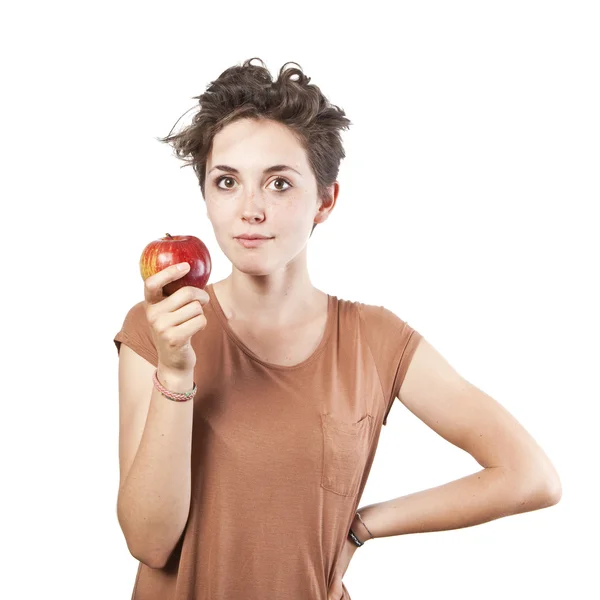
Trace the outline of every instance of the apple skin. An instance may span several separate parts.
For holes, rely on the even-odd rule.
[[[163,287],[163,294],[166,298],[179,289],[186,286],[192,286],[204,289],[210,276],[212,265],[210,254],[205,244],[198,238],[192,235],[178,235],[172,236],[167,233],[165,237],[152,241],[144,248],[139,261],[141,276],[144,281],[152,275],[172,265],[187,261],[191,268],[184,276],[170,282]]]

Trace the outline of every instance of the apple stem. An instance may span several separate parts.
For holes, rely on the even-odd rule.
[[[166,233],[166,235],[168,238],[172,238],[172,236],[168,233]]]

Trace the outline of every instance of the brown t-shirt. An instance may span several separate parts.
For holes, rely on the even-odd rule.
[[[234,333],[209,283],[210,302],[204,308],[208,325],[191,339],[197,358],[194,376],[197,387],[193,420],[191,468],[191,507],[186,527],[166,566],[161,570],[139,563],[132,599],[142,600],[326,600],[328,590],[374,459],[381,429],[401,385],[421,335],[387,308],[329,297],[326,331],[314,354],[294,367],[269,364],[257,357]],[[157,367],[157,357],[142,301],[130,309],[119,332],[114,339],[118,351],[121,341]],[[344,586],[344,599],[351,598]]]

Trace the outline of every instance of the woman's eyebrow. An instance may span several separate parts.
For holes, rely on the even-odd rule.
[[[282,171],[293,171],[302,177],[301,173],[300,173],[291,167],[283,164],[280,164],[269,167],[264,170],[264,174],[268,174],[273,172]],[[219,170],[239,174],[239,170],[235,168],[225,165],[215,165],[209,172],[209,174],[214,170],[218,169]]]

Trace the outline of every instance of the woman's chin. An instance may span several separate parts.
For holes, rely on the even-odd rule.
[[[249,258],[245,260],[231,260],[232,265],[237,271],[254,276],[263,276],[271,274],[272,270],[269,266],[266,261],[255,258]]]
[[[247,275],[254,276],[266,276],[271,274],[271,271],[257,266],[254,268],[242,265],[235,265],[235,268],[239,271]]]

